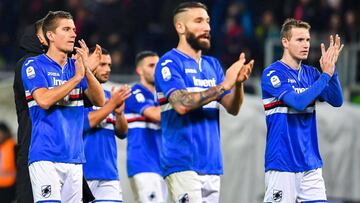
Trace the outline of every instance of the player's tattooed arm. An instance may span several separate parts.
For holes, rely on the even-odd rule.
[[[204,91],[200,92],[189,92],[185,90],[179,90],[175,91],[170,95],[169,100],[175,111],[182,115],[183,115],[190,111],[198,108],[212,101],[216,100],[225,92],[225,88],[221,85],[217,85],[219,86],[212,87]]]

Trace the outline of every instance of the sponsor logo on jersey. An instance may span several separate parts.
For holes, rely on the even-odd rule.
[[[31,79],[35,77],[36,75],[34,68],[31,66],[30,66],[26,68],[26,74],[29,79]]]
[[[161,66],[164,66],[173,61],[169,59],[166,59],[165,61],[161,63]]]
[[[164,66],[161,70],[162,76],[164,81],[167,81],[171,79],[171,74],[170,69],[166,66]]]
[[[294,79],[288,79],[288,83],[296,83],[296,80]]]
[[[41,188],[41,193],[44,198],[47,198],[51,196],[51,185],[43,185]]]
[[[270,70],[266,76],[270,77],[269,76],[273,73],[276,71],[275,70],[271,70],[271,72]]]
[[[136,100],[140,103],[141,103],[145,102],[145,98],[143,94],[141,93],[139,93],[135,95]]]
[[[278,190],[274,189],[273,192],[273,200],[276,202],[280,202],[282,200],[283,192],[280,190]]]
[[[195,69],[190,68],[186,68],[185,71],[186,74],[191,73],[196,74],[197,72],[197,70]]]
[[[32,62],[35,60],[28,60],[26,64],[25,62],[25,66],[27,66]]]
[[[53,85],[55,86],[59,86],[65,83],[66,81],[67,80],[63,80],[57,79],[53,77],[52,80],[53,78]]]
[[[303,92],[307,90],[309,88],[299,88],[292,86],[292,87],[298,94]]]
[[[281,82],[279,78],[277,78],[279,77],[275,75],[270,78],[270,79],[272,86],[276,88],[281,86]]]
[[[56,72],[48,72],[48,76],[60,76],[60,74]]]
[[[211,87],[216,86],[216,82],[215,78],[209,79],[198,79],[195,77],[193,77],[193,81],[195,86],[206,87]]]
[[[134,94],[134,95],[142,91],[139,89],[137,89],[133,91],[132,94]]]

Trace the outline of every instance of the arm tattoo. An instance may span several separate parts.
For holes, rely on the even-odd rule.
[[[169,100],[172,105],[181,105],[186,108],[186,109],[191,110],[198,108],[208,103],[217,99],[223,94],[225,90],[223,86],[219,85],[218,86],[212,87],[204,91],[200,92],[188,92],[185,90],[178,90],[172,93],[170,96]]]

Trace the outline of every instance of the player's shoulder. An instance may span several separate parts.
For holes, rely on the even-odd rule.
[[[263,75],[262,73],[263,78],[265,76],[271,76],[273,74],[282,74],[283,70],[281,62],[277,61],[271,64],[263,70]]]
[[[201,56],[202,60],[204,60],[214,62],[218,62],[218,59],[212,56],[207,55],[203,55]]]
[[[143,88],[141,84],[139,83],[134,84],[131,88],[132,94],[136,94],[136,93],[144,91],[143,90]]]
[[[163,55],[160,58],[158,64],[161,64],[159,65],[164,66],[170,63],[174,63],[175,61],[175,63],[181,61],[179,54],[175,49],[173,49],[167,52]]]
[[[305,64],[301,64],[301,68],[304,70],[309,71],[313,71],[311,72],[316,71],[317,71],[317,68],[313,66]]]
[[[39,55],[26,58],[24,61],[23,66],[27,67],[28,66],[32,66],[37,64],[42,61],[44,56],[43,55],[43,54]]]

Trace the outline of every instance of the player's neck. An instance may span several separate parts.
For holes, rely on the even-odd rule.
[[[63,68],[67,61],[67,54],[63,52],[62,52],[57,49],[53,47],[50,47],[47,53],[46,54],[47,56],[53,60]]]
[[[291,68],[295,70],[301,69],[300,68],[301,64],[301,60],[295,59],[289,55],[284,54],[281,60],[284,63]]]
[[[199,62],[202,54],[202,51],[200,50],[194,50],[188,43],[184,42],[182,42],[180,41],[177,47],[177,51],[178,50],[184,53],[192,58],[196,60],[196,62]]]
[[[140,82],[141,86],[142,85],[153,93],[155,93],[155,89],[154,85],[150,84],[149,83],[144,80],[146,79],[141,79]]]

